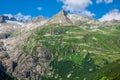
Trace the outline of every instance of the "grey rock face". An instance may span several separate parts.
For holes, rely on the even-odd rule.
[[[0,61],[4,61],[4,59],[9,59],[9,56],[5,47],[3,42],[0,42]]]
[[[3,16],[0,16],[0,23],[5,22],[3,20]]]
[[[0,61],[2,64],[4,66],[5,72],[9,72],[10,73],[18,79],[21,80],[31,80],[35,79],[36,80],[40,80],[42,76],[44,76],[48,67],[48,66],[50,62],[50,54],[45,48],[39,47],[37,48],[35,52],[26,54],[27,53],[21,52],[22,53],[17,52],[16,55],[14,55],[10,56],[8,52],[10,51],[6,49],[5,43],[1,41],[0,44]],[[1,70],[3,67],[0,67]],[[15,59],[13,58],[14,56],[15,58]]]
[[[18,62],[17,60],[18,65],[15,69],[13,73],[17,78],[21,80],[22,79],[34,80],[33,79],[37,80],[41,79],[41,77],[45,75],[46,71],[50,61],[50,55],[48,51],[40,47],[38,49],[37,47],[36,53],[31,53],[33,54],[27,55],[27,56],[23,54],[19,59]]]

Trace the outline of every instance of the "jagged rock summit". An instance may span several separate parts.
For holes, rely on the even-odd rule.
[[[61,10],[61,11],[51,18],[48,22],[54,24],[54,23],[67,24],[72,24],[71,20],[67,17],[68,13],[64,10]]]
[[[97,24],[100,22],[97,20],[89,17],[83,16],[82,16],[74,14],[67,13],[65,10],[62,10],[59,12],[51,18],[49,19],[48,23],[51,24],[58,24],[67,25],[76,24],[76,22],[80,22],[79,23],[81,22],[89,24]]]

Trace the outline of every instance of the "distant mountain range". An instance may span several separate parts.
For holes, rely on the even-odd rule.
[[[74,14],[70,14],[63,10],[60,11],[60,12],[55,15],[51,18],[47,19],[45,17],[41,16],[40,16],[33,18],[24,19],[24,18],[22,15],[21,17],[15,16],[4,15],[0,16],[0,23],[5,23],[13,21],[20,22],[27,22],[31,21],[34,22],[38,22],[44,20],[48,20],[48,23],[54,23],[69,24],[73,24],[77,22],[78,21],[84,22],[89,24],[93,24],[100,23],[100,21],[99,20],[88,17],[78,15]],[[112,20],[110,21],[105,21],[102,23],[106,22],[104,23],[109,22],[111,22],[109,23],[114,22],[120,22],[120,20]]]
[[[36,17],[34,18],[24,19],[24,17],[20,16],[22,17],[15,16],[11,16],[4,15],[0,16],[0,23],[15,22],[13,21],[18,22],[22,22],[35,21],[33,22],[39,21],[44,19],[45,21],[45,17],[41,16]]]
[[[4,23],[9,20],[10,21],[17,21],[16,18],[12,17],[10,18],[7,16],[0,16],[0,23]]]

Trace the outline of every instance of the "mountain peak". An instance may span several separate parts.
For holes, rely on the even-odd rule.
[[[62,16],[67,16],[68,13],[64,10],[61,10],[58,14]]]
[[[64,10],[62,10],[59,12],[49,20],[49,23],[54,23],[67,24],[72,24],[72,23],[68,17],[67,16],[68,13]]]

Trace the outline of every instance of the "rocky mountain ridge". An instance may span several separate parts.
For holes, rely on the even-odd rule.
[[[87,74],[91,73],[108,64],[116,61],[120,59],[119,56],[120,51],[118,49],[120,45],[118,44],[119,42],[119,25],[120,27],[119,21],[101,22],[97,20],[91,18],[80,16],[73,14],[69,14],[63,10],[51,18],[50,19],[46,19],[43,17],[38,17],[31,20],[27,22],[9,21],[11,22],[4,23],[4,19],[0,17],[0,29],[0,65],[2,65],[5,69],[3,73],[9,73],[13,75],[11,76],[17,77],[13,79],[24,80],[41,80],[39,79],[46,80],[59,80],[57,79],[65,80],[70,79],[68,80],[73,80],[74,77],[76,80],[80,80],[81,78],[85,80],[87,75],[85,74],[79,73],[81,72],[85,73],[85,70]],[[5,75],[9,76],[9,80],[14,77],[11,77],[7,74]],[[4,75],[0,73],[0,77]],[[117,64],[119,67],[119,60]],[[103,77],[105,76],[99,76],[101,77],[99,78]],[[113,44],[113,48],[111,48],[112,46]],[[108,56],[107,58],[107,54],[109,54]],[[0,70],[2,70],[1,66]],[[78,73],[80,74],[82,75],[78,75]],[[105,55],[106,57],[102,56]],[[64,68],[64,70],[61,69]],[[72,66],[75,65],[74,67]]]

